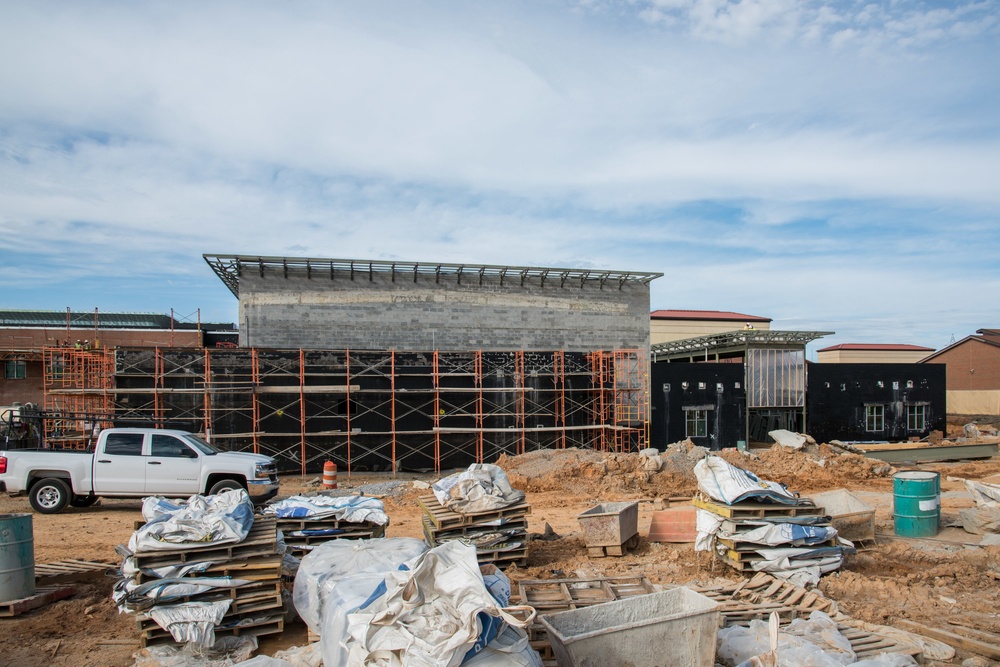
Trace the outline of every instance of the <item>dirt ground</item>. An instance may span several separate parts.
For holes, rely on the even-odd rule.
[[[535,452],[499,460],[515,488],[525,489],[530,505],[529,532],[542,533],[547,523],[560,539],[531,542],[527,566],[506,571],[512,580],[588,575],[643,574],[655,583],[703,583],[740,580],[735,572],[694,551],[692,545],[651,543],[646,539],[652,511],[670,499],[689,496],[697,489],[692,472],[697,452],[680,445],[663,454],[664,466],[658,471],[648,470],[639,454],[617,455],[577,449]],[[1000,547],[978,547],[980,537],[949,526],[933,541],[895,538],[892,527],[892,466],[820,445],[805,453],[776,448],[745,453],[727,450],[723,457],[767,479],[781,482],[803,495],[839,488],[849,489],[876,509],[877,546],[849,558],[841,571],[824,577],[819,588],[837,602],[842,611],[862,620],[889,625],[899,619],[910,619],[930,626],[947,628],[950,621],[1000,634]],[[133,617],[119,614],[110,598],[112,578],[102,575],[77,585],[76,595],[13,619],[0,619],[0,665],[96,667],[130,666],[139,643]],[[103,500],[98,506],[51,515],[33,514],[35,556],[38,564],[73,559],[120,562],[114,547],[127,541],[140,514],[141,500]],[[639,500],[640,547],[622,557],[589,559],[577,516],[600,501]],[[974,506],[960,479],[983,479],[1000,474],[999,457],[984,461],[922,465],[918,468],[942,472],[942,514],[945,527],[956,522],[958,509]],[[387,536],[422,537],[417,496],[428,492],[413,485],[411,480],[434,481],[438,475],[399,474],[395,479],[405,482],[384,499],[391,521]],[[262,640],[261,654],[307,641],[304,625],[293,623],[281,637]],[[390,474],[340,474],[340,487],[349,488],[394,479]],[[0,497],[0,513],[31,512],[26,498]],[[309,490],[309,478],[283,477],[282,496]]]

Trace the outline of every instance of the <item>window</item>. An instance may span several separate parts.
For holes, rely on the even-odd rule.
[[[4,378],[8,380],[21,379],[26,379],[26,361],[22,360],[7,360],[5,364]]]
[[[876,405],[866,405],[866,431],[873,432],[880,432],[884,431],[884,406],[880,404]]]
[[[706,437],[708,434],[708,410],[704,409],[689,409],[685,411],[686,415],[686,437]]]
[[[151,445],[151,456],[180,458],[183,457],[194,458],[194,452],[184,443],[171,435],[153,434]]]
[[[107,436],[104,452],[109,455],[138,456],[142,455],[143,439],[144,437],[142,433],[112,433]]]
[[[919,404],[917,405],[906,405],[907,425],[908,431],[923,431],[926,427],[926,405]]]

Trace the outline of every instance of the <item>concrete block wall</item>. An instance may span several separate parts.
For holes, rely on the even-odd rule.
[[[552,277],[543,283],[538,277],[527,278],[523,284],[515,273],[501,282],[499,277],[464,275],[460,281],[453,275],[431,276],[396,273],[394,281],[391,274],[359,272],[352,278],[347,274],[307,276],[304,272],[245,272],[240,279],[240,346],[319,349],[476,350],[549,350],[586,351],[621,348],[649,348],[649,285],[638,281],[608,282],[602,288],[597,280],[564,282]]]

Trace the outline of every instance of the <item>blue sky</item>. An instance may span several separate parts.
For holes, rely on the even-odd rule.
[[[238,303],[202,260],[202,252],[527,265],[663,272],[652,285],[651,308],[734,310],[774,318],[773,328],[837,331],[819,342],[896,342],[939,348],[982,327],[1000,327],[1000,6],[996,0],[945,2],[813,2],[806,0],[543,0],[490,3],[375,0],[363,3],[151,2],[0,3],[0,307],[165,312],[217,321],[234,321]]]

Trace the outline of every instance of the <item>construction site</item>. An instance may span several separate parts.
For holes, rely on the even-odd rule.
[[[30,517],[31,594],[0,602],[0,653],[9,664],[58,666],[293,665],[392,664],[585,665],[1000,665],[1000,465],[996,418],[944,417],[943,369],[912,363],[826,374],[819,388],[862,415],[863,427],[898,428],[887,415],[897,405],[905,438],[866,442],[808,437],[812,419],[833,434],[839,426],[820,412],[827,403],[807,399],[805,345],[826,333],[769,331],[763,317],[734,327],[731,316],[684,340],[650,343],[649,282],[659,274],[554,268],[205,255],[208,265],[239,300],[238,342],[140,345],[75,343],[72,327],[47,332],[41,345],[3,352],[40,368],[41,400],[6,414],[2,473],[8,492],[18,491],[18,457],[59,457],[114,465],[128,435],[140,433],[134,456],[147,478],[177,462],[156,454],[159,434],[199,434],[190,464],[232,453],[257,455],[258,475],[203,485],[193,497],[87,490],[55,468],[29,472],[22,492],[0,495],[0,517]],[[392,625],[395,584],[436,600],[435,580],[472,568],[475,574],[455,606],[407,606],[413,624],[469,627],[470,637],[448,636],[417,658],[405,627]],[[234,535],[183,536],[189,511],[219,504]],[[170,618],[187,608],[221,605],[214,621]],[[863,392],[895,392],[878,412]],[[253,506],[248,493],[264,482],[275,488]],[[362,597],[349,605],[351,586],[364,588]],[[483,599],[470,615],[461,600]],[[783,534],[759,541],[760,529]]]

